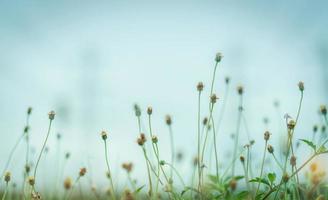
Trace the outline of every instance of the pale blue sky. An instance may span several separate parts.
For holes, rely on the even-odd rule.
[[[38,152],[47,127],[47,112],[53,108],[58,112],[50,142],[50,156],[56,155],[51,150],[55,142],[55,132],[63,133],[63,150],[73,151],[72,164],[68,167],[73,170],[87,163],[86,157],[90,157],[95,166],[105,167],[102,157],[102,145],[99,134],[102,129],[109,130],[113,165],[118,165],[122,161],[131,160],[139,164],[141,159],[141,152],[135,142],[137,135],[137,127],[132,108],[133,103],[138,102],[144,111],[149,104],[154,107],[154,128],[160,139],[160,143],[165,158],[169,155],[167,130],[163,122],[165,114],[172,113],[177,147],[187,153],[188,162],[195,149],[196,129],[196,83],[203,80],[208,87],[213,67],[215,52],[220,51],[224,55],[216,80],[215,90],[219,97],[224,95],[224,76],[230,76],[232,80],[228,106],[219,142],[222,156],[230,149],[222,147],[223,141],[229,141],[229,135],[235,131],[236,112],[237,106],[235,87],[239,84],[245,85],[245,112],[253,139],[261,139],[265,128],[261,121],[264,116],[270,117],[272,122],[269,127],[273,133],[277,132],[277,117],[272,105],[275,98],[281,101],[281,120],[285,112],[295,117],[299,95],[297,84],[299,80],[305,81],[304,119],[302,116],[298,136],[306,138],[311,133],[312,125],[318,122],[317,109],[321,103],[327,103],[327,89],[328,17],[326,1],[278,1],[271,2],[257,1],[107,1],[100,2],[88,1],[45,1],[41,2],[13,1],[0,1],[0,87],[1,95],[0,128],[2,139],[0,145],[0,157],[4,158],[23,128],[26,108],[31,105],[34,109],[31,121],[33,143]],[[144,166],[140,165],[135,169],[141,171]],[[187,162],[182,168],[190,168]],[[207,105],[204,98],[204,110]],[[0,168],[4,165],[0,159]],[[17,152],[23,152],[23,147]]]

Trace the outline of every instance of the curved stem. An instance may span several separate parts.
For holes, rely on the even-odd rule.
[[[216,135],[215,128],[213,125],[213,129],[214,149],[215,153],[216,167],[216,176],[218,180],[219,178],[219,171],[218,156],[217,150],[216,139]],[[212,122],[214,125],[214,120],[212,115],[211,119],[212,117]]]
[[[174,167],[175,159],[174,159],[175,157],[175,153],[174,140],[173,133],[171,125],[169,125],[170,142],[171,144],[171,162]],[[173,172],[171,168],[170,175],[171,180],[173,177]]]
[[[198,143],[197,148],[197,160],[198,162],[197,161],[198,173],[198,192],[201,193],[201,166],[200,149],[201,144],[200,137],[200,103],[201,91],[199,91],[198,98],[198,111],[197,120],[198,124],[197,139]]]
[[[182,177],[178,171],[173,165],[169,163],[164,163],[169,166],[170,166],[171,170],[172,168],[175,173],[176,173],[180,180],[184,188],[186,186]]]
[[[6,187],[4,193],[2,197],[2,200],[5,200],[7,194],[8,188],[8,182],[6,182]]]
[[[236,132],[235,137],[235,141],[233,154],[233,158],[235,158],[236,157],[238,145],[239,135],[240,126],[242,117],[242,105],[243,99],[241,94],[240,97],[239,111],[237,122]],[[235,162],[233,162],[232,171],[232,177],[234,176],[235,170]]]
[[[35,184],[36,183],[36,179],[37,169],[42,155],[46,145],[48,138],[49,137],[52,123],[52,120],[50,120],[49,123],[49,125],[45,141],[44,142],[41,150],[36,163],[34,170],[33,176],[35,180]],[[33,189],[34,191],[34,186]]]
[[[114,187],[113,179],[112,178],[112,174],[110,170],[109,162],[108,158],[107,145],[106,140],[104,140],[105,150],[105,156],[107,168],[109,175],[110,182],[112,189],[112,195],[114,200],[116,199],[116,195]]]
[[[264,164],[265,159],[267,148],[267,139],[265,142],[265,146],[263,155],[261,167],[260,174],[260,179],[262,179]],[[260,187],[261,182],[259,182],[258,185],[257,189],[255,194],[257,195],[258,192]]]

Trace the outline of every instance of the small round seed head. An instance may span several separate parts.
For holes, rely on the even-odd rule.
[[[72,179],[69,177],[67,177],[64,181],[64,187],[67,191],[68,190],[72,187]]]
[[[42,199],[40,193],[38,192],[33,191],[31,194],[31,198],[34,200],[41,200]]]
[[[138,145],[143,146],[146,141],[146,137],[144,133],[141,133],[138,139],[137,140]]]
[[[54,120],[55,116],[55,110],[54,112],[53,110],[49,112],[48,115],[48,116],[50,120]]]
[[[225,83],[228,84],[230,83],[230,77],[225,77]]]
[[[164,166],[166,162],[163,160],[161,160],[160,163],[160,165]]]
[[[219,52],[218,52],[215,57],[215,60],[217,63],[221,61],[223,57],[223,55]]]
[[[290,120],[287,125],[287,126],[289,130],[293,130],[295,128],[296,122],[294,120]]]
[[[11,173],[8,171],[7,171],[4,176],[5,183],[6,181],[8,183],[11,179]]]
[[[264,134],[264,140],[267,141],[271,138],[270,137],[271,133],[268,131],[267,130]]]
[[[170,115],[166,115],[165,120],[166,123],[169,127],[172,123],[172,119]]]
[[[111,177],[111,175],[109,171],[106,172],[106,176],[109,180]]]
[[[32,186],[36,185],[35,184],[35,178],[31,176],[28,178],[28,183]]]
[[[29,129],[29,126],[26,125],[24,128],[24,133],[28,133]]]
[[[152,138],[152,142],[156,144],[158,141],[158,140],[157,136],[153,135]]]
[[[268,152],[272,154],[273,152],[274,154],[274,149],[272,145],[268,145],[267,148]]]
[[[84,166],[83,168],[80,169],[79,174],[80,177],[84,176],[86,174],[87,170]]]
[[[322,125],[321,130],[322,133],[325,133],[326,131],[326,126],[324,125]]]
[[[150,105],[147,109],[147,114],[150,115],[152,114],[153,110],[151,106]]]
[[[240,156],[240,160],[243,164],[245,160],[245,157],[244,156]]]
[[[251,146],[255,144],[255,140],[251,140],[250,143]]]
[[[300,81],[298,84],[299,89],[302,93],[304,90],[304,82]]]
[[[218,98],[216,95],[217,94],[212,94],[210,98],[211,103],[214,104],[215,104]]]
[[[140,107],[136,104],[134,104],[134,108],[135,114],[138,118],[139,117],[141,116],[141,111]]]
[[[203,82],[199,82],[197,85],[197,89],[200,93],[204,88],[204,86]]]
[[[65,159],[69,159],[70,155],[70,153],[68,152],[66,152],[65,157]]]
[[[296,166],[296,158],[293,154],[290,159],[290,165],[292,166]]]
[[[61,134],[59,133],[58,132],[56,136],[57,140],[60,140],[61,138]]]
[[[27,164],[25,166],[25,172],[27,175],[30,171],[30,166],[31,165]]]
[[[132,171],[133,167],[133,163],[131,162],[127,163],[123,163],[122,165],[122,168],[126,170],[128,174],[129,173]]]
[[[207,126],[208,120],[208,118],[206,117],[204,117],[203,122],[204,127],[206,124]]]
[[[28,107],[27,112],[27,113],[29,116],[32,112],[32,107]]]
[[[237,181],[234,179],[232,179],[229,184],[229,186],[232,191],[236,190],[237,186]]]
[[[239,95],[242,95],[244,91],[244,89],[242,85],[238,85],[240,86],[237,86],[237,91]]]
[[[315,134],[318,130],[318,125],[314,125],[313,127],[313,131]]]
[[[286,173],[285,173],[282,178],[283,182],[287,183],[289,180],[289,175]]]
[[[102,131],[101,134],[102,139],[105,140],[106,140],[108,136],[107,137],[107,132],[106,131]]]
[[[327,114],[327,109],[325,105],[321,105],[320,107],[320,111],[322,115],[326,116]]]

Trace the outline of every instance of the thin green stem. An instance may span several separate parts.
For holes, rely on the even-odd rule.
[[[218,155],[217,151],[216,136],[215,128],[213,125],[213,129],[214,145],[215,156],[216,166],[216,176],[218,180],[219,178],[219,170]],[[211,119],[212,117],[212,122],[214,125],[214,120],[212,115]]]
[[[150,169],[149,165],[152,165],[148,163],[150,162],[149,161],[147,156],[145,147],[143,145],[142,147],[146,163],[147,169],[148,178],[149,184],[149,195],[151,198],[153,190],[152,189],[152,182],[150,173]]]
[[[72,195],[73,190],[75,186],[79,181],[81,177],[82,176],[78,176],[73,185],[72,186],[72,187],[68,193],[67,194],[65,198],[63,199],[68,200],[69,200],[71,195]]]
[[[260,174],[260,179],[262,179],[263,171],[264,167],[264,163],[267,149],[267,139],[265,142],[265,146],[262,160]],[[258,185],[257,189],[255,194],[257,195],[258,192],[260,187],[261,182],[259,182]]]
[[[244,162],[242,162],[243,169],[245,174],[245,180],[247,189],[250,193],[251,189],[249,183],[248,173]]]
[[[272,153],[272,155],[276,163],[282,171],[283,173],[284,170],[281,164],[276,157],[274,153]]]
[[[49,137],[52,123],[53,119],[52,121],[50,118],[49,125],[46,137],[41,150],[39,155],[35,166],[33,176],[36,184],[36,181],[37,169],[42,155],[46,145],[48,138]],[[34,186],[33,189],[34,191]]]
[[[174,140],[173,133],[171,125],[169,125],[170,142],[171,144],[171,162],[174,167],[175,159],[174,159],[175,157],[175,151]],[[170,175],[171,180],[173,177],[173,172],[171,168]]]
[[[173,170],[177,175],[179,177],[181,184],[182,182],[183,187],[185,187],[186,186],[182,177],[176,168],[171,164],[166,162],[165,164],[168,165],[172,170],[173,168]]]
[[[116,195],[114,187],[113,179],[112,178],[112,174],[110,168],[108,157],[107,146],[106,140],[104,140],[105,150],[105,156],[107,168],[109,175],[110,182],[112,190],[113,199],[115,200],[116,199]]]
[[[200,107],[201,91],[199,91],[198,98],[198,113],[197,117],[198,121],[197,119],[198,124],[197,139],[198,143],[197,148],[197,156],[198,164],[197,162],[198,172],[198,192],[201,193],[201,165],[200,150],[201,146],[200,135]]]
[[[237,153],[238,144],[240,128],[241,121],[242,117],[242,113],[243,107],[242,108],[243,102],[242,104],[243,100],[243,98],[241,94],[240,97],[240,103],[238,108],[239,112],[237,122],[237,124],[235,138],[234,148],[233,155],[233,160],[236,157]],[[232,177],[234,176],[235,172],[235,162],[233,162],[232,171]]]
[[[5,200],[7,194],[8,188],[8,182],[6,182],[6,187],[4,193],[2,197],[2,200]]]

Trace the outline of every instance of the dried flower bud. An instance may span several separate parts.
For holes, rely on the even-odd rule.
[[[215,60],[217,63],[221,61],[223,57],[223,56],[219,51],[216,55]]]
[[[152,142],[156,144],[158,141],[158,140],[157,136],[153,135],[152,138]]]
[[[239,95],[242,95],[244,91],[244,89],[242,85],[241,85],[237,87],[237,91]]]
[[[102,139],[105,140],[107,139],[107,132],[106,131],[102,131],[101,134]]]
[[[165,120],[166,123],[169,127],[172,123],[172,119],[170,115],[166,115]]]
[[[264,140],[267,141],[271,138],[270,137],[271,133],[268,131],[267,130],[264,134]]]
[[[133,163],[129,162],[130,163],[124,163],[122,164],[122,168],[126,170],[128,174],[129,173],[132,171],[133,167]]]
[[[304,90],[304,84],[301,80],[298,84],[299,89],[302,93]]]
[[[81,168],[79,172],[79,176],[81,176],[81,177],[85,175],[87,171],[88,170],[84,167],[82,168]]]
[[[32,107],[28,107],[27,112],[27,113],[29,116],[32,112]]]
[[[28,133],[29,129],[29,126],[25,126],[24,129],[24,133]]]
[[[134,105],[135,115],[138,117],[142,116],[141,115],[141,111],[140,107],[136,104]]]
[[[204,86],[203,82],[199,82],[197,85],[197,89],[200,93],[204,88]]]
[[[66,152],[65,157],[65,159],[69,159],[70,155],[70,153],[68,152]]]
[[[27,175],[30,171],[30,167],[27,163],[25,166],[25,172]]]
[[[225,83],[228,84],[230,83],[230,78],[229,77],[225,77]]]
[[[286,173],[285,173],[282,178],[283,182],[286,183],[289,181],[289,175]]]
[[[268,152],[272,154],[274,153],[274,149],[272,145],[268,145],[267,148]]]
[[[296,124],[296,122],[294,120],[290,120],[287,125],[287,126],[289,130],[293,130],[295,128]]]
[[[315,134],[318,130],[318,125],[314,125],[313,127],[313,131]]]
[[[327,109],[325,105],[321,105],[320,107],[320,111],[322,115],[326,116],[327,114]]]
[[[28,183],[32,186],[36,185],[35,184],[35,178],[31,176],[31,177],[28,178]]]
[[[163,160],[161,160],[160,163],[160,165],[164,166],[166,162]]]
[[[216,95],[217,94],[212,94],[210,98],[211,103],[214,104],[215,104],[218,98]]]
[[[50,111],[48,114],[48,116],[50,120],[54,120],[55,116],[55,111]]]
[[[251,146],[255,144],[255,140],[251,140],[250,143]]]
[[[138,139],[137,140],[138,145],[143,146],[146,141],[146,137],[145,134],[141,133]]]
[[[32,199],[35,200],[41,200],[42,199],[40,194],[38,192],[32,191],[31,196]]]
[[[296,166],[296,158],[293,154],[290,159],[290,162],[291,166]]]
[[[153,111],[152,109],[153,108],[149,106],[147,109],[147,114],[150,115],[151,115]]]
[[[207,126],[208,120],[208,118],[206,117],[204,117],[203,122],[204,127],[206,124]]]
[[[64,181],[64,187],[67,191],[68,190],[72,187],[72,179],[69,177],[67,177]]]
[[[10,181],[11,177],[11,173],[8,171],[7,171],[4,176],[5,183],[6,181],[8,183]]]
[[[232,179],[229,184],[229,186],[232,191],[236,190],[237,186],[237,181],[234,179]]]
[[[244,156],[240,156],[240,160],[243,164],[245,160]]]

